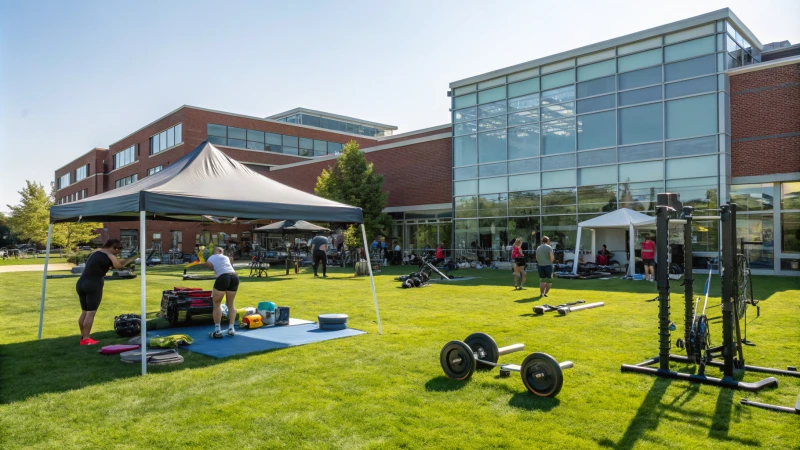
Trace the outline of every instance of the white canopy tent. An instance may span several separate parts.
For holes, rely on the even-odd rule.
[[[635,242],[635,228],[643,227],[652,228],[655,224],[655,218],[626,208],[622,208],[614,211],[578,224],[577,239],[578,246],[580,246],[582,232],[583,228],[591,229],[593,236],[591,250],[592,256],[596,252],[594,235],[595,229],[606,229],[629,230],[630,234],[629,239],[629,259],[628,274],[632,275],[635,271],[635,254],[634,250]],[[573,261],[572,274],[577,273],[578,263],[578,256]]]
[[[200,221],[203,216],[235,217],[240,221],[271,219],[278,220],[303,220],[360,224],[364,246],[368,247],[362,209],[332,201],[289,187],[255,172],[224,154],[206,140],[191,152],[161,171],[131,184],[76,202],[51,207],[46,254],[42,283],[38,338],[42,339],[48,263],[53,224],[63,222],[94,221],[103,222],[140,220],[140,253],[145,261],[146,219],[178,221]],[[141,324],[142,341],[146,343],[146,264],[142,264],[140,280]],[[382,329],[372,269],[367,255],[371,286],[379,333],[382,334]],[[147,373],[146,345],[142,345],[142,375]]]

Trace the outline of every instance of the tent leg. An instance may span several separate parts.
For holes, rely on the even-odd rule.
[[[141,367],[142,375],[147,375],[147,359],[146,352],[147,346],[146,311],[146,277],[147,257],[145,241],[146,235],[145,227],[146,221],[146,211],[140,211],[140,233],[139,244],[141,274],[140,285],[141,319],[141,344],[140,344],[142,359]]]
[[[632,276],[635,274],[635,230],[633,225],[631,222],[629,230],[630,231],[629,240],[629,246],[630,250],[629,257],[629,270],[628,274]]]
[[[364,245],[365,253],[367,260],[370,279],[375,308],[379,330],[379,334],[382,334],[382,328],[379,311],[377,297],[375,287],[374,278],[372,270],[367,239],[364,225],[362,222],[361,226],[362,236]]]
[[[43,316],[46,288],[47,271],[48,269],[52,235],[53,227],[53,223],[49,224],[46,246],[46,253],[42,281],[41,299],[40,308],[40,317],[38,331],[38,340],[42,339]]]
[[[582,227],[579,226],[577,232],[577,239],[575,253],[573,261],[572,273],[576,275],[578,267],[578,262],[580,255],[580,246],[582,230]]]

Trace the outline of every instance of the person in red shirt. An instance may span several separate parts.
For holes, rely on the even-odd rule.
[[[520,238],[517,238],[512,249],[511,255],[514,262],[513,266],[515,290],[522,290],[526,280],[526,276],[525,267],[526,263],[524,254],[521,248],[522,242]]]
[[[436,258],[436,263],[439,264],[444,261],[445,258],[444,243],[441,243],[437,246],[435,254]]]
[[[645,277],[647,281],[654,281],[655,251],[655,242],[651,240],[649,234],[645,234],[645,239],[641,246],[641,255],[645,272]]]

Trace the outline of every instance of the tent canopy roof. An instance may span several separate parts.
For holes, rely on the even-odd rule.
[[[607,228],[628,229],[632,224],[634,227],[645,226],[652,226],[655,222],[655,218],[627,208],[621,208],[598,217],[593,218],[579,223],[578,226],[585,228]]]
[[[149,219],[167,220],[202,221],[202,216],[236,217],[240,220],[275,219],[306,220],[347,223],[363,223],[363,214],[360,208],[332,201],[289,187],[255,172],[222,152],[206,140],[191,152],[161,171],[136,182],[77,202],[52,206],[50,210],[50,221],[54,223],[61,222],[92,221],[105,222],[137,220],[140,211],[146,211]]]
[[[283,221],[277,222],[259,227],[254,229],[254,232],[262,232],[266,233],[273,232],[291,231],[300,232],[316,232],[331,231],[328,229],[308,222],[303,220],[285,220]]]

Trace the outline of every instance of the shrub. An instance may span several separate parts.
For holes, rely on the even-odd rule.
[[[84,263],[88,258],[91,253],[90,251],[80,251],[75,253],[70,254],[67,259],[67,262],[77,265]]]

